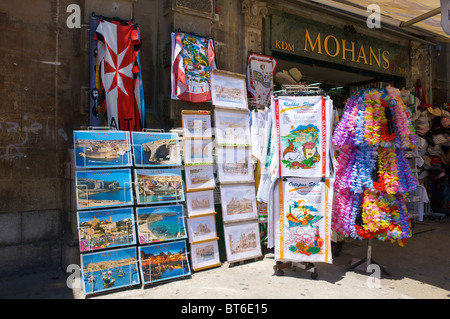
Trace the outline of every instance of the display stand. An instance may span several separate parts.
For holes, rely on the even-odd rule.
[[[366,262],[367,263],[367,267],[366,269],[368,270],[370,265],[372,264],[376,264],[385,275],[390,276],[392,275],[388,272],[372,258],[372,239],[368,239],[367,257],[364,258],[347,268],[347,271],[351,271],[355,269],[359,266]]]
[[[277,261],[275,266],[273,267],[274,271],[274,275],[279,276],[280,276],[284,275],[284,271],[281,269],[285,269],[290,267],[294,272],[298,267],[306,271],[311,272],[311,277],[312,279],[316,279],[318,278],[318,274],[316,270],[316,268],[313,263],[305,262],[287,262]]]

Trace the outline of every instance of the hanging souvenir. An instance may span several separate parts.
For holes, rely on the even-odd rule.
[[[142,130],[140,105],[142,107],[141,97],[139,76],[139,67],[137,58],[139,49],[141,42],[139,38],[139,27],[131,22],[120,21],[112,21],[102,18],[97,27],[95,37],[98,41],[98,57],[99,71],[104,97],[102,108],[107,125],[121,130],[138,131]]]
[[[210,71],[216,68],[215,59],[215,52],[212,39],[197,36],[181,32],[174,32],[171,34],[172,44],[172,70],[171,74],[172,80],[172,99],[180,99],[189,102],[203,102],[211,100],[210,75]]]
[[[280,96],[275,102],[275,110],[276,122],[279,139],[279,160],[280,176],[317,177],[328,177],[330,173],[329,156],[329,152],[331,131],[332,109],[332,102],[330,98],[325,96]]]
[[[274,233],[275,260],[298,262],[332,262],[331,249],[331,237],[330,232],[332,200],[333,195],[332,182],[330,179],[313,178],[303,178],[289,177],[280,179],[276,188],[279,204],[276,212],[273,217],[274,221]]]
[[[255,106],[260,107],[268,107],[271,101],[271,97],[273,93],[273,80],[277,63],[274,58],[254,53],[249,53],[247,60],[247,88],[249,97],[254,98]]]

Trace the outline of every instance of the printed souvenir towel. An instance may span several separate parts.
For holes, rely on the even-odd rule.
[[[329,97],[321,96],[280,96],[275,101],[275,110],[276,124],[278,136],[280,176],[317,177],[330,177],[330,162],[329,158],[331,143],[332,114],[332,101]]]
[[[203,102],[211,100],[210,71],[216,69],[215,58],[215,53],[213,44],[213,40],[180,32],[171,34],[172,40],[172,70],[171,74],[172,80],[172,99],[179,99],[190,102]]]
[[[272,217],[275,249],[275,260],[280,261],[305,262],[323,262],[332,263],[331,244],[331,233],[330,228],[331,220],[333,191],[332,186],[333,181],[329,179],[313,178],[293,178],[280,178],[278,184],[276,191],[278,192],[278,207]]]
[[[121,130],[138,131],[142,130],[140,115],[139,103],[135,94],[136,86],[141,84],[135,79],[138,77],[139,69],[137,62],[138,50],[140,45],[139,32],[137,25],[127,22],[123,22],[100,20],[96,30],[95,40],[98,39],[98,56],[100,77],[105,96],[103,104],[103,110],[107,125]]]
[[[273,80],[277,63],[275,59],[271,57],[253,53],[249,53],[247,60],[248,64],[247,69],[247,89],[249,97],[255,99],[255,106],[260,107],[266,107],[270,106],[272,94],[273,94]]]

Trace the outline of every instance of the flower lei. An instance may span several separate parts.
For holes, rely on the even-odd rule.
[[[412,175],[404,150],[413,148],[417,143],[415,132],[405,106],[393,87],[389,87],[384,90],[360,90],[347,100],[342,119],[337,126],[332,139],[340,153],[337,159],[335,185],[336,195],[333,205],[332,229],[344,235],[359,239],[374,238],[384,241],[398,241],[401,245],[405,245],[405,240],[411,236],[408,216],[404,198],[406,193],[415,190],[418,181]]]

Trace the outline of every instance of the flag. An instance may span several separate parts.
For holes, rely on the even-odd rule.
[[[263,108],[265,107],[269,107],[271,102],[271,97],[273,94],[273,80],[277,63],[276,60],[271,57],[253,53],[248,53],[247,80],[248,97],[255,99],[255,106]]]
[[[96,38],[98,41],[98,53],[99,69],[104,97],[103,104],[103,110],[107,125],[121,130],[134,131],[142,131],[140,115],[139,104],[136,98],[136,85],[139,85],[139,66],[137,62],[138,52],[140,46],[139,31],[138,26],[130,22],[107,21],[102,18],[96,30]]]

